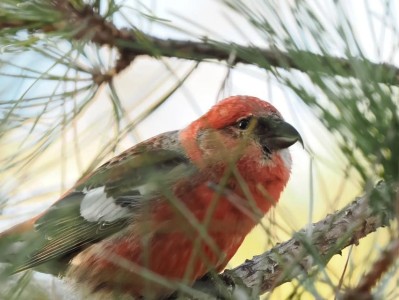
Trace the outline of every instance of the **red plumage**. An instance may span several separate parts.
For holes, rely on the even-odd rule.
[[[82,180],[47,211],[38,217],[8,231],[0,236],[0,241],[14,237],[20,240],[39,239],[29,258],[22,255],[10,260],[16,272],[32,267],[49,273],[65,275],[94,293],[119,293],[157,297],[167,296],[176,288],[175,281],[190,284],[213,269],[221,271],[235,253],[245,237],[272,205],[276,203],[289,178],[290,170],[290,157],[287,148],[301,139],[297,131],[290,125],[284,122],[278,111],[270,104],[253,97],[235,96],[219,102],[207,113],[181,131],[162,134],[131,148],[102,166],[90,175]]]

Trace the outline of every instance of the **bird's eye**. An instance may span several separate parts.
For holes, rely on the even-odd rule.
[[[245,130],[249,127],[251,118],[249,117],[242,119],[239,121],[238,120],[237,127],[241,130]]]

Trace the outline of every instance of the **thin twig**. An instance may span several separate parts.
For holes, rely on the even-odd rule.
[[[390,243],[386,250],[382,252],[381,257],[374,263],[369,272],[362,277],[358,285],[354,288],[347,291],[340,299],[344,300],[357,299],[373,299],[371,292],[372,288],[379,282],[381,278],[389,269],[395,262],[399,256],[399,238]]]

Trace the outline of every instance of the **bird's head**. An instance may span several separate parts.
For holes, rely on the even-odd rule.
[[[260,154],[266,162],[275,154],[289,147],[298,141],[303,144],[301,136],[293,126],[284,121],[281,115],[276,108],[269,103],[261,100],[255,97],[243,96],[233,96],[220,101],[215,105],[204,115],[184,129],[181,134],[183,141],[189,149],[189,155],[195,159],[208,161],[223,160],[231,158],[238,159],[243,155],[250,153]]]

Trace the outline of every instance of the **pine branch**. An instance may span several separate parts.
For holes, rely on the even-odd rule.
[[[206,278],[197,282],[195,288],[214,295],[226,294],[226,287],[231,296],[255,293],[263,294],[272,290],[278,286],[301,276],[308,277],[308,273],[318,267],[322,269],[335,254],[340,254],[342,250],[351,245],[357,245],[360,239],[382,227],[387,226],[393,217],[393,211],[387,201],[378,201],[379,209],[375,207],[376,198],[380,198],[376,192],[371,195],[367,195],[357,199],[342,209],[316,223],[312,224],[311,228],[306,228],[295,233],[291,239],[274,247],[268,251],[245,262],[236,268],[224,271],[220,276],[222,280],[217,280]],[[373,192],[380,190],[380,186]],[[383,208],[381,203],[385,203]]]
[[[137,29],[120,29],[95,11],[94,7],[89,5],[75,6],[69,0],[54,0],[47,3],[62,19],[57,18],[53,23],[33,21],[29,19],[10,18],[0,21],[0,29],[12,28],[27,29],[31,32],[44,32],[49,33],[70,32],[72,39],[77,40],[90,41],[100,46],[107,45],[119,49],[120,57],[113,70],[106,74],[95,74],[94,79],[96,83],[108,82],[113,76],[124,69],[138,56],[146,55],[157,58],[163,56],[198,61],[209,60],[228,61],[233,64],[241,63],[254,65],[268,70],[272,68],[295,69],[307,73],[315,73],[333,76],[353,77],[362,79],[366,70],[370,70],[369,74],[374,74],[373,80],[383,83],[395,85],[399,85],[399,69],[395,65],[374,63],[364,58],[351,57],[347,59],[326,55],[320,55],[306,51],[295,50],[285,51],[275,48],[264,49],[253,46],[245,46],[232,43],[224,43],[205,38],[200,41],[161,39],[147,34]]]
[[[343,300],[358,299],[373,299],[371,292],[371,289],[378,283],[381,278],[389,269],[395,262],[399,256],[399,239],[394,239],[382,253],[381,257],[373,264],[369,273],[365,274],[362,278],[358,285],[354,288],[350,290],[346,291],[346,293],[339,298]]]

